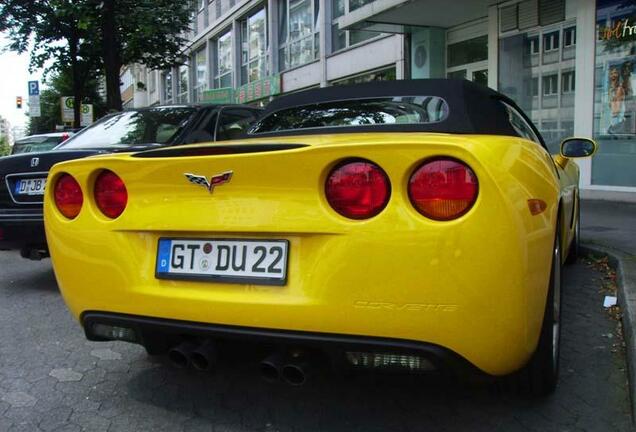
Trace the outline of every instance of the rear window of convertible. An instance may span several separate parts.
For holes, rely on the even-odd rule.
[[[255,134],[271,132],[304,129],[385,125],[430,124],[442,122],[448,117],[449,109],[447,102],[442,97],[432,96],[401,96],[390,97],[333,101],[299,106],[283,109],[269,114],[255,123],[250,130],[248,134]]]

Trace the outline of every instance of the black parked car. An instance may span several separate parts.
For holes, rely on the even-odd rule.
[[[135,109],[109,115],[74,136],[48,152],[18,154],[0,158],[0,250],[18,249],[23,257],[33,259],[49,257],[43,225],[42,202],[48,171],[55,163],[106,153],[136,151],[167,146],[232,139],[240,137],[261,112],[257,109],[239,105],[176,105]]]

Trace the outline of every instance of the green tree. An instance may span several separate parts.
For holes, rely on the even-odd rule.
[[[5,137],[0,137],[0,157],[5,156],[10,154],[11,149]]]
[[[33,117],[29,119],[28,132],[29,135],[53,132],[57,124],[61,124],[61,109],[60,98],[69,94],[72,92],[72,75],[68,67],[50,75],[46,82],[48,88],[42,91],[40,95],[41,117]],[[92,103],[96,120],[105,114],[105,107],[104,102],[98,92],[98,83],[95,77],[82,82],[82,87],[81,92],[84,96],[83,97],[82,103]]]
[[[9,48],[20,53],[30,51],[31,55],[30,70],[45,68],[45,75],[52,71],[69,68],[72,79],[72,94],[74,98],[74,127],[80,127],[80,106],[84,95],[82,83],[94,75],[101,62],[101,58],[95,38],[95,32],[90,27],[91,22],[90,18],[95,8],[93,0],[1,0],[0,5],[0,30],[7,33],[11,42]]]
[[[107,109],[122,110],[122,103],[120,89],[120,72],[123,65],[137,63],[143,64],[152,69],[160,69],[183,63],[182,50],[187,40],[183,36],[189,29],[195,6],[192,1],[156,0],[94,0],[95,7],[94,26],[100,35],[101,49],[107,93]]]

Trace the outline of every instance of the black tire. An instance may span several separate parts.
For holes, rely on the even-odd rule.
[[[557,233],[553,249],[552,266],[550,281],[541,333],[537,348],[530,361],[518,374],[519,389],[521,393],[531,396],[539,397],[546,396],[554,392],[558,381],[561,326],[561,299],[562,295],[561,260],[561,248],[559,231],[557,227]]]
[[[580,256],[580,200],[577,194],[576,201],[576,218],[574,232],[574,237],[571,243],[568,251],[568,255],[566,260],[566,264],[574,264]]]

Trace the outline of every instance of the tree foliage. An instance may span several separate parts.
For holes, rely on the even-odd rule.
[[[75,100],[75,126],[79,128],[80,116],[79,108],[82,97],[82,82],[94,76],[101,63],[101,58],[97,49],[94,33],[91,28],[91,12],[94,8],[92,1],[84,0],[3,0],[0,4],[0,30],[8,34],[10,41],[8,48],[20,53],[31,51],[30,70],[45,69],[45,75],[50,72],[70,68],[73,86],[71,93]]]
[[[184,36],[189,29],[193,14],[193,1],[157,0],[103,0],[98,3],[95,28],[99,28],[107,91],[107,105],[109,109],[121,109],[121,95],[119,89],[119,74],[122,66],[135,63],[143,64],[152,69],[161,69],[182,63],[182,50],[187,40]]]
[[[152,69],[164,68],[182,63],[181,53],[186,41],[184,37],[193,18],[193,1],[155,0],[0,0],[0,31],[6,31],[11,41],[9,48],[18,52],[31,51],[31,69],[47,67],[58,72],[65,68],[71,69],[76,114],[75,127],[79,126],[79,108],[82,97],[82,82],[97,75],[98,70],[103,70],[106,81],[108,109],[121,110],[121,99],[119,75],[123,65],[138,63],[145,65]]]
[[[11,149],[8,142],[4,136],[0,137],[0,157],[5,156],[10,154]]]

